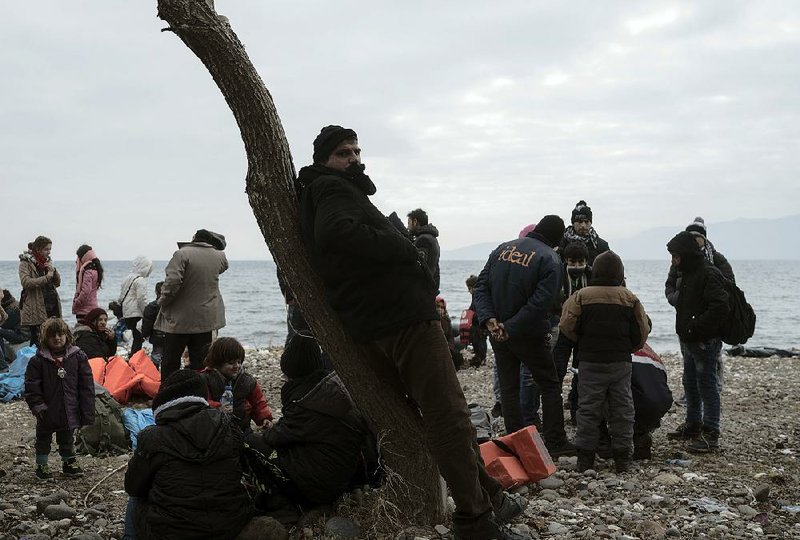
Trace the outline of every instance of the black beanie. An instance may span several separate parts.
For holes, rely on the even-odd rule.
[[[624,266],[620,257],[614,252],[609,250],[600,254],[596,257],[592,266],[591,279],[591,283],[595,285],[612,286],[619,286],[624,284]]]
[[[667,243],[667,248],[670,253],[675,253],[682,256],[697,256],[702,257],[702,254],[693,234],[687,231],[681,231]]]
[[[310,338],[299,335],[295,335],[286,346],[281,356],[280,365],[281,370],[288,378],[293,379],[301,378],[314,372],[324,367],[321,356],[321,351],[317,342],[314,338]]]
[[[563,219],[556,215],[546,215],[539,221],[532,234],[538,234],[544,237],[550,247],[556,247],[561,241],[564,235],[565,227]]]
[[[180,369],[169,376],[162,382],[159,390],[152,403],[152,408],[154,412],[163,405],[171,401],[179,398],[191,396],[203,398],[208,398],[208,392],[207,387],[202,377],[195,371],[191,369]]]
[[[707,228],[702,217],[696,217],[693,222],[686,227],[685,231],[701,236],[705,238],[707,235]]]
[[[587,219],[592,222],[592,211],[591,209],[584,200],[580,200],[576,205],[572,212],[571,218],[571,222],[573,223],[579,218],[583,219]]]
[[[357,139],[357,135],[354,130],[335,125],[329,125],[322,128],[319,134],[313,142],[314,153],[313,154],[313,164],[324,164],[328,159],[333,150],[343,141],[350,139]]]

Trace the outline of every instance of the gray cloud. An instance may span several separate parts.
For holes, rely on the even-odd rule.
[[[370,173],[380,187],[374,201],[387,213],[424,206],[441,231],[445,248],[506,238],[547,212],[566,216],[582,197],[594,208],[596,226],[609,241],[652,226],[680,225],[700,213],[710,221],[793,214],[800,191],[795,180],[799,145],[800,16],[793,2],[501,3],[470,2],[274,3],[217,0],[218,10],[228,16],[275,99],[298,167],[310,161],[311,141],[323,124],[340,123],[357,129]],[[166,259],[179,241],[201,226],[219,230],[229,236],[231,258],[260,258],[266,251],[244,194],[245,156],[234,120],[204,67],[155,16],[155,2],[112,3],[90,0],[77,5],[53,0],[5,6],[0,26],[0,64],[6,77],[0,91],[0,175],[6,222],[0,241],[1,259],[10,259],[40,232],[55,238],[56,257],[69,259],[79,243],[90,242],[105,259],[127,259],[138,253]]]

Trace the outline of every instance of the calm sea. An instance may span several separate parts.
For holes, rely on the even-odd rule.
[[[265,261],[230,261],[230,269],[221,276],[220,284],[226,307],[227,326],[221,331],[222,335],[236,336],[247,347],[282,346],[285,336],[285,310],[276,279],[274,263]],[[738,285],[744,290],[758,317],[756,333],[747,345],[785,348],[799,346],[800,313],[796,286],[800,281],[800,265],[791,261],[733,261]],[[640,298],[653,322],[653,331],[648,343],[658,352],[677,351],[679,347],[674,331],[674,311],[664,298],[663,287],[669,265],[669,261],[627,261],[626,274],[628,286]],[[452,317],[457,319],[461,311],[469,306],[470,298],[463,281],[472,273],[478,274],[485,261],[441,261],[441,288]],[[120,294],[120,283],[130,270],[130,262],[104,261],[106,275],[98,299],[103,308]],[[67,320],[74,323],[71,313],[71,302],[74,291],[74,262],[58,261],[56,265],[62,276],[62,285],[59,290]],[[0,261],[0,286],[10,289],[16,297],[19,293],[18,261]],[[151,288],[164,276],[165,261],[156,261],[150,279]]]

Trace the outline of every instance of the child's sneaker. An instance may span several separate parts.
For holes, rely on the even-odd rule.
[[[82,468],[78,464],[76,459],[72,458],[63,462],[62,471],[65,476],[76,477],[83,476],[84,472]]]
[[[38,478],[44,480],[51,479],[53,478],[53,474],[50,470],[47,464],[41,465],[36,465],[35,473]]]

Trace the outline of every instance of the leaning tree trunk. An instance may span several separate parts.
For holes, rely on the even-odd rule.
[[[437,469],[425,447],[423,427],[419,416],[399,393],[392,390],[375,376],[367,359],[360,354],[326,301],[321,280],[311,267],[300,236],[295,193],[293,186],[295,175],[287,140],[272,98],[226,18],[215,14],[213,3],[200,0],[158,0],[158,16],[169,24],[169,28],[192,50],[208,70],[224,96],[239,126],[248,159],[246,190],[255,216],[269,249],[295,295],[311,327],[358,406],[369,418],[382,436],[382,447],[388,467],[401,478],[388,491],[387,499],[404,520],[430,524],[441,522],[445,507]]]

